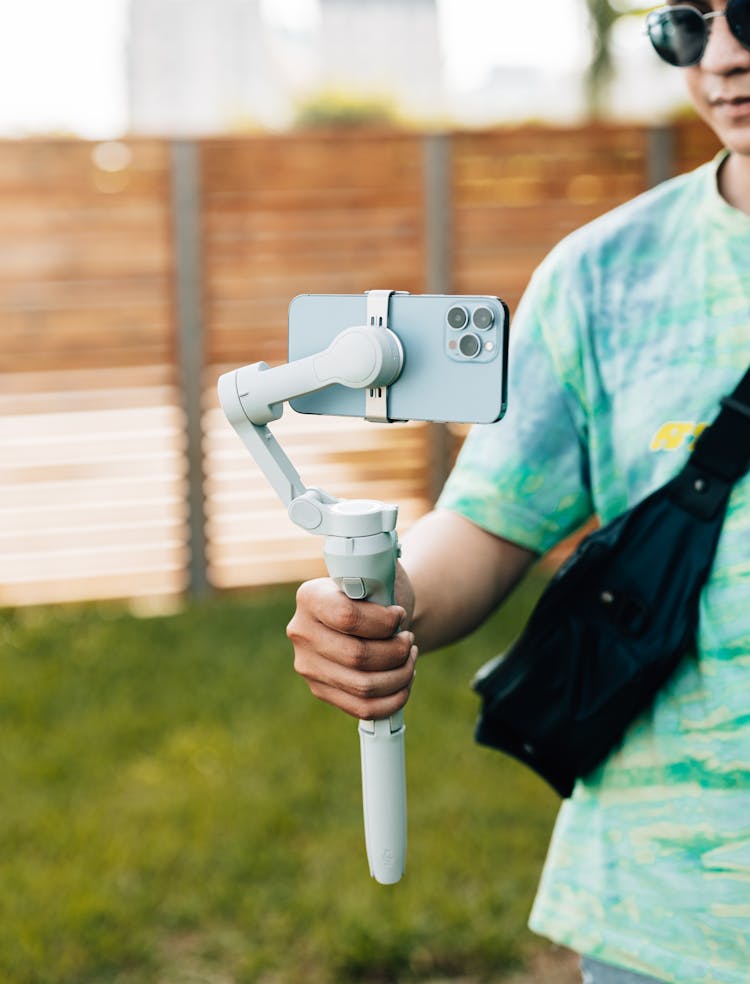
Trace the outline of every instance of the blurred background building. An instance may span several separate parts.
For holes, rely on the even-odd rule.
[[[273,125],[283,118],[286,108],[284,88],[279,65],[272,52],[259,0],[134,0],[130,0],[127,49],[127,81],[130,130],[141,134],[204,134],[237,129],[244,124]]]
[[[143,134],[206,134],[258,127],[282,128],[292,121],[296,105],[311,93],[345,94],[352,99],[378,99],[397,109],[401,115],[421,122],[445,117],[446,107],[437,0],[320,0],[317,19],[304,31],[280,25],[268,16],[259,0],[130,0],[127,45],[127,79],[130,131]]]
[[[534,5],[502,3],[491,0],[97,0],[30,0],[23,4],[0,4],[0,135],[15,137],[33,134],[74,135],[99,140],[138,134],[168,136],[284,130],[296,125],[306,104],[345,92],[351,100],[387,101],[400,122],[413,125],[484,126],[522,121],[565,123],[585,120],[591,105],[586,83],[592,55],[593,33],[591,11],[598,2],[617,14],[607,38],[611,76],[600,82],[598,112],[605,117],[653,121],[684,105],[680,75],[662,65],[649,48],[638,0],[539,0]]]
[[[446,111],[444,79],[437,4],[436,0],[320,0],[320,20],[316,43],[318,63],[318,81],[321,89],[346,90],[363,95],[381,95],[395,103],[404,115],[420,120],[444,117]]]
[[[312,100],[378,101],[401,120],[418,125],[448,123],[479,126],[526,120],[573,122],[587,115],[589,93],[585,85],[589,56],[584,0],[559,4],[557,17],[568,9],[568,37],[560,34],[560,24],[540,10],[537,17],[546,27],[541,35],[529,19],[526,32],[514,29],[522,43],[515,44],[497,8],[491,16],[485,4],[463,5],[464,15],[447,0],[310,0],[296,19],[260,0],[129,0],[127,30],[127,82],[128,128],[131,133],[200,135],[258,129],[286,129],[299,118],[300,108]],[[679,80],[655,59],[643,37],[640,17],[618,22],[611,38],[613,74],[599,100],[608,115],[633,119],[668,112],[682,99]]]

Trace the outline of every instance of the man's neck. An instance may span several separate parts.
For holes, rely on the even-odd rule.
[[[735,208],[750,215],[750,156],[735,153],[731,153],[720,169],[718,178],[719,190],[722,196]]]

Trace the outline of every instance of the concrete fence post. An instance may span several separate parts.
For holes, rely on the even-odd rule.
[[[171,143],[171,193],[175,304],[177,331],[179,382],[185,418],[188,483],[187,495],[190,552],[188,589],[191,596],[200,597],[209,593],[206,553],[206,527],[202,438],[203,339],[200,174],[199,148],[194,141],[178,140]]]
[[[424,220],[425,265],[424,272],[425,291],[429,293],[451,293],[453,277],[452,266],[453,204],[451,159],[451,137],[447,134],[432,134],[424,137],[423,148]],[[429,428],[428,494],[432,503],[436,501],[450,469],[451,455],[451,436],[445,424],[431,424]]]
[[[427,293],[450,293],[452,280],[452,255],[453,210],[451,168],[451,137],[447,134],[434,134],[424,137],[424,168],[425,268],[424,273],[425,285]]]
[[[646,164],[648,188],[653,187],[675,175],[676,160],[675,147],[675,133],[673,125],[667,123],[651,127],[647,130],[647,159]]]

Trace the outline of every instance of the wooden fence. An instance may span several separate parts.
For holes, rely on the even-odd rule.
[[[189,142],[134,140],[118,145],[48,140],[0,143],[0,605],[115,597],[164,599],[185,593],[295,580],[321,572],[321,542],[291,527],[283,510],[219,412],[214,393],[219,372],[248,362],[285,360],[287,305],[295,293],[358,292],[371,288],[500,294],[513,310],[534,266],[562,235],[662,179],[708,159],[718,147],[697,121],[670,127],[594,126],[577,129],[525,128],[429,135],[393,132],[244,137]],[[274,429],[306,481],[342,496],[372,495],[400,503],[401,529],[429,507],[460,435],[419,424],[376,426],[357,421],[297,417],[289,411]]]

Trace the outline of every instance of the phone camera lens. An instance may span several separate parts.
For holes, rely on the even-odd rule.
[[[456,330],[461,330],[468,324],[468,314],[465,308],[461,306],[454,306],[448,311],[447,320],[450,327]]]
[[[482,344],[478,336],[472,333],[469,333],[461,337],[458,346],[461,355],[471,360],[480,354]]]
[[[475,327],[480,330],[486,330],[491,327],[494,321],[494,313],[487,307],[479,307],[474,312],[472,321]]]

